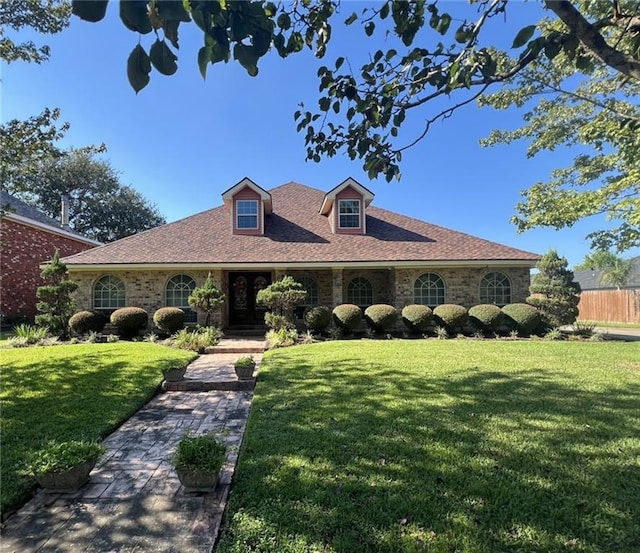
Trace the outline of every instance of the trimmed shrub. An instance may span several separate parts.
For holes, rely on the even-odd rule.
[[[144,309],[137,307],[127,307],[118,309],[111,314],[110,321],[115,327],[119,336],[125,338],[131,338],[137,335],[142,330],[146,328],[148,323],[148,314]]]
[[[373,304],[366,309],[364,315],[367,324],[373,331],[382,333],[386,332],[392,328],[397,319],[397,310],[393,306],[385,304]]]
[[[180,330],[172,336],[173,345],[180,349],[184,349],[203,353],[207,347],[214,346],[219,343],[223,336],[223,332],[218,327],[197,327],[193,328],[184,328]]]
[[[489,304],[480,304],[470,308],[468,313],[470,321],[475,328],[485,333],[495,333],[503,322],[503,314],[501,309],[497,305]]]
[[[425,333],[430,326],[433,318],[433,311],[427,305],[413,304],[404,307],[402,311],[402,321],[411,333]]]
[[[69,327],[74,334],[81,335],[89,334],[91,332],[99,333],[103,331],[105,325],[108,319],[102,312],[85,310],[75,313],[69,320]]]
[[[510,330],[515,330],[522,334],[529,335],[535,332],[540,326],[542,318],[539,311],[534,307],[525,303],[514,303],[506,305],[502,308],[502,312],[505,318],[505,322]]]
[[[359,306],[352,304],[340,304],[334,308],[332,314],[333,320],[337,327],[346,332],[352,332],[360,325],[362,318],[362,311]]]
[[[184,327],[184,323],[185,315],[182,309],[175,307],[163,307],[156,311],[153,316],[153,322],[160,330],[170,335],[175,333]]]
[[[326,306],[311,307],[305,314],[304,319],[305,323],[309,330],[313,332],[324,332],[330,326],[332,319],[332,313],[330,308]]]
[[[264,318],[265,323],[268,328],[274,330],[279,330],[283,328],[288,329],[296,326],[289,320],[287,316],[269,311],[265,313]]]
[[[457,330],[462,328],[469,320],[468,310],[464,306],[453,304],[443,304],[435,307],[433,314],[436,325],[444,327],[450,333],[455,333]]]

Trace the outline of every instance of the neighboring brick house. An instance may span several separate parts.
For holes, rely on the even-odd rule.
[[[110,311],[126,305],[143,307],[151,314],[160,307],[169,305],[184,308],[188,321],[195,322],[198,316],[188,308],[187,298],[194,287],[203,283],[209,273],[217,286],[225,292],[228,300],[218,323],[224,326],[262,324],[264,311],[255,301],[257,291],[287,273],[303,284],[309,293],[305,304],[334,306],[341,303],[354,303],[364,307],[374,303],[389,303],[401,310],[407,304],[420,303],[432,306],[444,303],[455,303],[469,306],[480,303],[506,303],[523,301],[529,293],[530,269],[541,259],[539,255],[485,240],[371,206],[374,194],[351,178],[326,193],[294,182],[266,191],[246,178],[222,194],[224,205],[64,259],[73,278],[80,286],[77,295],[78,307]]]
[[[0,197],[0,310],[4,321],[10,322],[33,318],[36,313],[36,289],[44,283],[40,276],[41,270],[40,265],[50,260],[57,248],[62,256],[68,256],[94,247],[102,243],[87,238],[62,227],[60,221],[56,221],[33,207],[10,195],[3,192]]]

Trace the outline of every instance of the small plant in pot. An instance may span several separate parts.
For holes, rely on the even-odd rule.
[[[178,477],[187,492],[209,492],[214,490],[218,481],[219,473],[226,459],[226,448],[212,433],[196,436],[186,433],[178,444],[173,460]]]
[[[239,358],[235,361],[234,366],[235,371],[238,379],[242,380],[246,380],[252,378],[255,368],[256,364],[254,360],[251,356],[247,356]]]
[[[106,449],[102,444],[96,441],[79,440],[75,441],[52,442],[43,449],[34,453],[29,463],[28,470],[37,480],[47,493],[68,493],[75,492],[89,480],[90,473],[98,459]]]
[[[166,382],[177,382],[183,380],[186,370],[186,366],[184,367],[171,367],[163,370],[163,376]]]

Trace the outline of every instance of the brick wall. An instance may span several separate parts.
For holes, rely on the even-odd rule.
[[[0,311],[9,321],[19,317],[33,317],[36,313],[36,290],[42,284],[40,264],[45,263],[51,259],[57,247],[61,256],[67,256],[95,247],[92,245],[3,218],[1,223],[0,238]]]

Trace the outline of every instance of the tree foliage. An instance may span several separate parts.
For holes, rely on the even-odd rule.
[[[281,279],[274,282],[265,288],[258,291],[256,298],[258,303],[264,305],[273,313],[286,317],[288,321],[292,320],[294,307],[305,300],[307,293],[302,284],[298,282],[291,276],[285,275]]]
[[[531,295],[526,301],[540,311],[544,324],[550,328],[555,328],[575,322],[578,314],[578,306],[581,290],[579,284],[575,282],[573,272],[569,270],[566,258],[560,257],[555,250],[551,250],[541,258],[536,267],[540,271],[533,277],[530,289]]]
[[[640,84],[640,5],[634,0],[592,2],[547,0],[541,3],[548,17],[511,31],[513,38],[510,49],[497,49],[494,43],[496,26],[508,24],[509,0],[474,0],[470,7],[457,3],[390,1],[375,3],[349,15],[351,4],[334,0],[308,0],[301,2],[162,1],[119,2],[121,22],[131,31],[156,38],[147,49],[137,39],[127,63],[128,80],[137,93],[149,83],[152,69],[169,76],[177,70],[178,27],[193,20],[204,37],[196,59],[203,77],[210,65],[235,59],[252,76],[258,75],[258,61],[272,50],[283,58],[310,47],[320,59],[325,55],[335,22],[361,26],[364,36],[377,39],[368,60],[359,66],[344,53],[318,71],[320,96],[317,107],[301,107],[295,114],[298,131],[304,134],[307,159],[316,161],[342,153],[361,161],[370,178],[399,179],[403,152],[421,141],[436,122],[449,118],[456,110],[477,100],[498,108],[533,106],[524,116],[526,125],[520,130],[492,134],[486,144],[505,143],[521,138],[531,141],[529,155],[566,145],[579,147],[572,166],[553,172],[550,183],[538,183],[525,192],[513,221],[520,231],[537,226],[565,227],[588,215],[603,214],[620,225],[591,235],[595,246],[625,249],[640,244],[638,165],[640,114],[635,102]],[[108,2],[73,0],[73,12],[87,21],[103,19]],[[400,132],[408,116],[425,122],[415,137]]]
[[[226,302],[226,297],[224,293],[215,286],[209,272],[203,286],[195,288],[188,298],[188,304],[193,308],[206,314],[205,326],[209,326],[212,313]]]
[[[51,217],[58,219],[60,215],[61,198],[64,194],[69,200],[69,224],[71,229],[90,238],[103,242],[110,242],[165,223],[165,219],[154,205],[149,203],[139,192],[128,186],[121,184],[119,175],[107,161],[97,159],[94,154],[85,150],[70,150],[61,154],[43,159],[34,165],[24,164],[24,172],[15,167],[13,172],[20,175],[6,183],[6,190],[38,208]]]
[[[30,28],[42,34],[55,34],[66,28],[69,24],[71,12],[71,6],[69,0],[21,0],[0,2],[0,59],[8,63],[19,60],[28,62],[41,63],[49,59],[50,53],[49,47],[45,45],[39,46],[32,41],[17,43],[10,37],[11,31],[19,31],[26,28]]]
[[[67,278],[67,266],[60,261],[59,251],[56,250],[51,261],[42,271],[41,277],[50,283],[38,287],[36,294],[40,301],[35,305],[40,314],[35,319],[37,325],[47,328],[52,335],[64,338],[68,338],[68,322],[73,313],[76,305],[71,295],[79,286]]]

